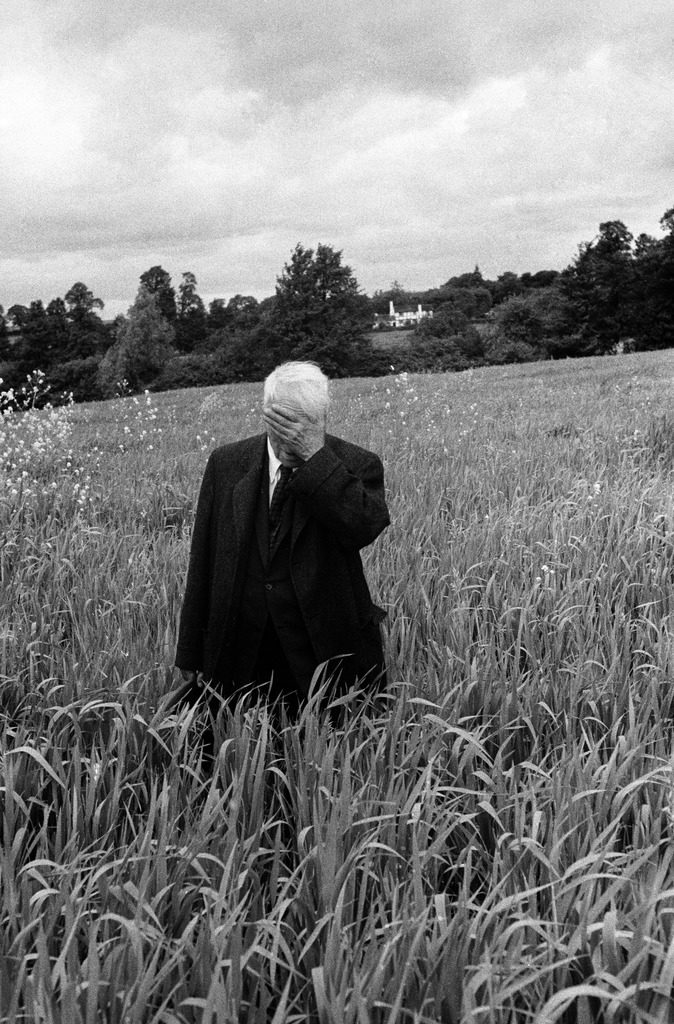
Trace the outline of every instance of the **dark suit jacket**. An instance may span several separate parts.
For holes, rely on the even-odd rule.
[[[290,540],[290,575],[301,614],[318,662],[349,653],[357,676],[380,667],[382,659],[379,623],[385,614],[373,604],[362,569],[359,549],[371,543],[390,522],[385,500],[382,463],[375,454],[329,434],[322,449],[295,471],[290,486],[295,504]],[[237,655],[237,619],[251,543],[255,543],[256,509],[266,465],[266,435],[262,434],[217,448],[208,460],[198,500],[176,656],[176,667],[200,671],[208,678],[233,679]]]

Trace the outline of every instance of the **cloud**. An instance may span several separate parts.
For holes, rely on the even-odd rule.
[[[674,15],[669,0],[650,0],[649,5],[636,5],[633,0],[549,0],[418,0],[413,4],[393,4],[388,0],[289,0],[249,0],[244,4],[225,4],[194,0],[188,5],[172,0],[118,0],[110,4],[92,4],[91,0],[5,0],[10,23],[33,26],[51,42],[54,52],[70,55],[77,63],[121,59],[140,41],[140,68],[146,56],[144,40],[154,43],[148,70],[154,77],[163,62],[166,73],[153,80],[157,94],[189,73],[218,82],[233,76],[244,86],[264,95],[267,101],[300,106],[327,93],[348,88],[406,92],[411,90],[453,98],[486,77],[506,77],[539,64],[558,70],[582,64],[591,50],[604,43],[632,55],[635,63],[668,65]]]
[[[633,0],[553,0],[544,4],[537,0],[422,0],[412,4],[393,4],[388,0],[287,0],[283,4],[260,0],[249,0],[244,4],[215,4],[210,0],[195,0],[189,5],[148,0],[140,8],[135,0],[118,0],[106,14],[98,45],[113,51],[119,40],[140,30],[159,32],[167,29],[186,42],[197,32],[221,53],[222,66],[271,101],[300,106],[325,94],[349,88],[404,92],[412,90],[452,98],[487,77],[506,77],[539,64],[562,71],[582,62],[596,45],[607,44],[643,61],[669,63],[673,14],[670,0],[653,0],[647,5],[636,5]],[[90,0],[65,5],[71,16],[62,15],[64,39],[80,32],[85,45],[90,43]]]
[[[653,231],[671,201],[673,72],[669,65],[671,11],[659,0],[640,12],[624,0],[611,3],[433,2],[405,5],[337,0],[328,7],[302,2],[273,5],[257,0],[233,7],[197,0],[190,6],[122,1],[100,8],[89,1],[8,0],[6,63],[0,71],[0,216],[3,224],[2,303],[61,294],[80,277],[105,299],[131,302],[140,272],[158,261],[175,275],[192,268],[205,297],[242,291],[268,295],[294,244],[338,246],[368,292],[398,277],[411,287],[429,287],[479,262],[486,274],[564,265],[603,219],[623,218],[631,229]]]

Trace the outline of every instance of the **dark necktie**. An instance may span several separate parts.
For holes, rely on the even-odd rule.
[[[280,475],[273,492],[269,509],[269,534],[270,546],[273,542],[280,527],[283,513],[283,507],[288,495],[288,486],[293,474],[292,468],[282,465],[280,466]]]

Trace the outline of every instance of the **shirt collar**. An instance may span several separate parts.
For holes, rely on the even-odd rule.
[[[277,458],[268,436],[267,439],[267,445],[270,483],[274,482],[281,464],[280,460]]]

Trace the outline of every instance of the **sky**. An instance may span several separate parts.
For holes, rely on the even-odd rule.
[[[484,276],[565,267],[605,220],[620,219],[634,232],[660,236],[659,219],[674,203],[674,9],[672,0],[371,0],[114,0],[0,0],[0,305],[61,297],[75,281],[84,281],[105,304],[104,317],[126,311],[136,295],[140,274],[157,263],[170,272],[176,288],[184,271],[195,273],[203,300],[243,293],[261,298],[273,294],[277,278],[298,242],[311,249],[321,242],[339,250],[368,295],[397,281],[410,290],[435,287],[478,264]]]

